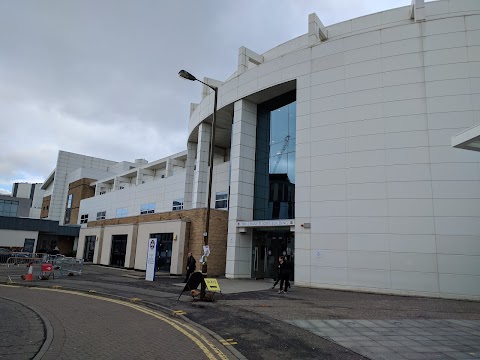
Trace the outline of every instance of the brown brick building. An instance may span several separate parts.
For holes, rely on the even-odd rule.
[[[206,209],[192,209],[134,216],[122,218],[110,219],[89,222],[87,227],[81,228],[79,246],[77,255],[98,264],[124,267],[145,270],[146,264],[147,243],[151,237],[157,238],[159,251],[157,264],[157,270],[168,271],[173,274],[179,275],[185,273],[187,254],[190,250],[197,261],[197,270],[201,270],[200,257],[203,253],[203,237]],[[222,276],[225,272],[226,252],[227,246],[228,212],[212,209],[210,215],[210,224],[209,245],[211,254],[208,258],[208,276]]]

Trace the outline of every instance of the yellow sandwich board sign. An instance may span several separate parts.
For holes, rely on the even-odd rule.
[[[206,286],[209,291],[218,292],[220,292],[220,287],[217,281],[217,279],[209,278],[204,278]]]

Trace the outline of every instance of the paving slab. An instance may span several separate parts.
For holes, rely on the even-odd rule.
[[[301,327],[323,338],[328,339],[374,360],[391,359],[480,359],[480,320],[452,320],[448,319],[436,320],[420,320],[408,319],[386,320],[373,320],[369,321],[345,319],[335,320],[316,320],[285,320],[290,324]],[[447,341],[445,336],[433,336],[438,333],[447,334],[463,334]],[[353,338],[352,333],[345,330],[347,328],[353,329],[361,336],[365,334],[365,338]],[[471,342],[465,344],[465,334],[469,334]],[[405,331],[409,331],[412,335],[405,335]]]

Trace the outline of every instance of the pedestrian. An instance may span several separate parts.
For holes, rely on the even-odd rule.
[[[277,267],[277,270],[276,275],[274,281],[275,279],[274,285],[273,283],[272,289],[275,289],[275,286],[279,283],[280,279],[280,263]]]
[[[195,271],[196,267],[196,261],[191,252],[188,253],[186,271],[187,269],[186,276],[184,283],[186,283],[188,280],[192,272],[193,273]]]
[[[290,274],[289,273],[288,265],[285,261],[284,257],[280,255],[279,260],[279,267],[278,265],[279,270],[280,284],[280,289],[278,293],[280,294],[288,292],[289,278]],[[285,283],[285,288],[284,286]]]
[[[285,284],[284,291],[287,292],[289,288],[291,291],[291,286],[290,282],[291,272],[293,268],[293,264],[291,260],[291,258],[289,258],[286,256],[284,256],[285,270],[286,268],[285,279]]]

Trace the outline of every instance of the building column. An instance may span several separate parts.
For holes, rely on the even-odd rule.
[[[172,159],[170,158],[168,158],[166,162],[166,169],[165,178],[169,177],[173,175],[173,168]]]
[[[196,161],[196,169],[194,173],[193,193],[192,200],[192,208],[206,208],[206,196],[208,180],[208,163],[211,132],[211,124],[201,123],[199,127],[198,134],[197,156]]]
[[[197,143],[189,142],[187,144],[187,158],[185,167],[186,173],[186,177],[184,195],[184,209],[186,210],[192,208],[192,198],[194,178],[195,167],[197,147]]]
[[[257,112],[257,105],[251,102],[244,100],[239,100],[234,105],[234,115],[233,119],[231,153],[230,159],[231,169],[228,233],[226,271],[226,278],[251,278],[252,244],[252,232],[240,234],[237,229],[237,221],[248,221],[253,219],[254,189],[255,159]]]
[[[96,186],[95,187],[95,194],[93,195],[98,196],[101,190],[101,183],[97,182]]]

